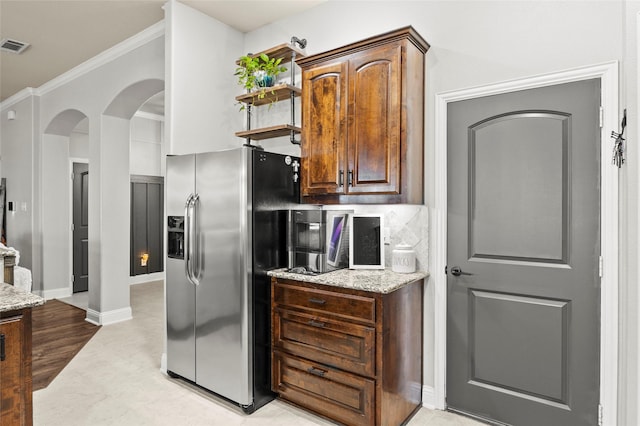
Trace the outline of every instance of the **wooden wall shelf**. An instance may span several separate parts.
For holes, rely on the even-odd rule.
[[[265,53],[270,58],[282,58],[281,64],[291,63],[290,70],[291,79],[289,84],[280,84],[266,90],[265,97],[259,100],[255,92],[242,94],[236,97],[236,101],[246,104],[247,118],[247,130],[236,132],[235,135],[246,139],[249,145],[251,140],[261,140],[280,137],[291,136],[291,143],[300,143],[294,139],[294,135],[301,134],[301,128],[295,125],[294,111],[295,107],[295,98],[301,96],[301,88],[295,86],[295,60],[306,57],[303,51],[296,47],[294,42],[299,43],[302,47],[306,46],[306,40],[302,41],[293,36],[291,44],[281,44],[254,54],[248,54],[248,56],[255,57]],[[289,101],[291,104],[291,123],[256,129],[251,129],[251,108],[282,101]],[[235,64],[240,65],[239,59]]]
[[[279,101],[290,100],[291,92],[298,98],[301,94],[301,88],[286,84],[281,84],[267,89],[264,98],[258,100],[256,92],[243,94],[236,97],[236,101],[254,105],[252,106],[259,106]]]
[[[247,55],[252,57],[256,57],[264,53],[271,58],[273,57],[278,58],[283,58],[280,64],[285,64],[291,62],[294,51],[296,59],[299,59],[305,57],[304,52],[291,44],[284,43],[262,51],[255,54]],[[240,65],[240,61],[238,59],[235,64]]]
[[[280,125],[237,132],[235,134],[239,137],[246,138],[254,140],[260,140],[274,138],[278,137],[289,136],[292,130],[295,134],[299,134],[302,128],[286,124],[285,124],[284,125]]]

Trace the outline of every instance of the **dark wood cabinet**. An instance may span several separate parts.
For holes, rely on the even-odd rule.
[[[0,425],[5,426],[27,426],[32,425],[32,381],[31,362],[32,356],[31,333],[31,308],[18,311],[0,313],[0,372]]]
[[[272,277],[272,346],[273,350],[272,389],[284,400],[346,425],[401,425],[421,407],[422,383],[422,366],[423,280],[417,280],[387,294],[356,290]]]
[[[407,27],[336,49],[297,60],[302,70],[302,139],[301,152],[303,201],[322,204],[343,203],[423,203],[424,85],[425,71],[424,56],[430,45],[411,27]]]

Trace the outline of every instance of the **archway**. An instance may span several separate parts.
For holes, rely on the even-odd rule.
[[[72,294],[73,282],[72,261],[73,257],[72,226],[71,214],[72,206],[70,171],[70,158],[81,158],[83,162],[88,162],[88,116],[77,109],[68,109],[57,114],[45,128],[42,139],[42,239],[43,296],[48,299],[68,297]],[[79,126],[87,130],[83,131],[85,137],[80,140],[76,137]]]
[[[164,81],[157,79],[150,79],[134,83],[121,91],[106,107],[100,119],[100,134],[99,143],[92,145],[90,153],[91,169],[90,192],[95,195],[91,200],[89,212],[89,220],[92,225],[89,230],[89,285],[90,291],[87,319],[98,324],[105,324],[131,319],[129,287],[129,253],[130,219],[129,172],[131,120],[136,111],[152,96],[164,90]]]

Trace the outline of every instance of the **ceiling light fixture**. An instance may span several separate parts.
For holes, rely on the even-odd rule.
[[[0,50],[14,53],[19,54],[21,53],[31,45],[24,42],[6,38],[8,39],[3,39],[0,43]]]

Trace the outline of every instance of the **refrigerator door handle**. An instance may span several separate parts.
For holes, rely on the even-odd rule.
[[[191,205],[192,205],[190,219],[190,224],[191,228],[190,230],[191,236],[190,241],[192,245],[190,258],[191,262],[191,273],[194,284],[199,285],[200,283],[201,271],[200,266],[201,260],[199,239],[197,231],[198,227],[198,210],[199,194],[195,194],[193,197]]]
[[[194,194],[189,194],[189,195],[185,203],[184,212],[184,216],[185,220],[184,227],[185,230],[184,235],[184,258],[185,274],[188,280],[191,282],[191,275],[189,267],[190,265],[189,259],[190,255],[189,250],[190,250],[189,213],[190,205]]]
[[[192,284],[197,285],[198,283],[193,273],[192,261],[193,253],[193,221],[192,214],[194,202],[196,197],[192,192],[188,197],[185,204],[185,253],[184,257],[185,269],[185,274],[187,278]]]

